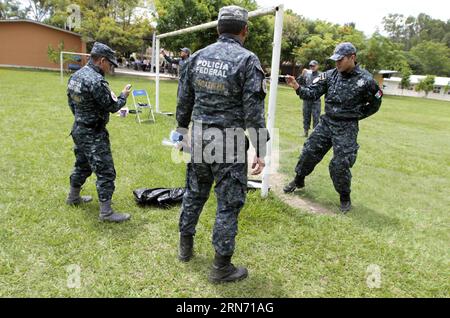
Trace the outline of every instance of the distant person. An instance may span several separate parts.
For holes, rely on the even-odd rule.
[[[321,100],[320,98],[316,100],[303,100],[303,119],[304,137],[308,137],[311,126],[311,116],[312,118],[313,125],[312,127],[313,129],[318,125],[321,111]],[[319,78],[321,72],[318,72],[319,64],[316,60],[312,60],[309,64],[309,70],[304,69],[301,76],[297,80],[301,86],[308,86],[314,83],[315,80]]]
[[[144,59],[143,64],[143,71],[147,71],[149,68],[149,61],[148,59]]]
[[[180,58],[172,58],[167,55],[164,49],[161,49],[161,52],[169,65],[175,64],[179,66],[179,73],[181,74],[184,65],[185,65],[191,54],[191,50],[187,48],[182,48],[180,51]],[[179,96],[180,92],[180,80],[179,82],[177,92],[177,96]]]
[[[182,68],[191,54],[191,50],[190,49],[185,47],[185,48],[180,49],[180,58],[173,58],[167,55],[167,54],[164,49],[161,49],[161,53],[163,54],[164,58],[168,63],[178,65],[180,73]]]

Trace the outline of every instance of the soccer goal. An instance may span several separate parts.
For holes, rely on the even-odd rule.
[[[76,58],[76,57],[80,57],[79,61],[76,61],[83,64],[83,65],[87,63],[88,57],[91,55],[86,53],[81,53],[71,52],[61,51],[60,54],[60,74],[61,82],[62,84],[64,80],[63,75],[64,77],[64,63],[65,65],[64,59],[64,55],[73,55],[74,57],[74,62]],[[80,58],[82,57],[84,57],[85,61],[83,63],[83,58]],[[67,65],[70,66],[71,64]]]
[[[283,25],[284,9],[284,5],[280,5],[271,7],[259,9],[248,13],[249,18],[275,14],[275,24],[273,40],[273,46],[271,66],[271,73],[269,97],[269,106],[267,122],[267,126],[270,136],[274,137],[274,130],[275,116],[277,96],[280,60]],[[155,76],[156,86],[155,90],[156,94],[155,107],[157,113],[161,113],[160,108],[160,49],[160,40],[166,38],[179,35],[203,30],[215,27],[218,25],[218,21],[215,21],[163,34],[157,35],[155,45],[156,59],[155,63],[156,67],[156,78]],[[272,137],[267,146],[266,166],[264,172],[262,182],[262,189],[261,193],[262,197],[267,197],[269,189],[269,178],[273,156],[272,151],[273,139]]]

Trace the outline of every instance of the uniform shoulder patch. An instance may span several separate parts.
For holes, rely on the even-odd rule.
[[[262,82],[262,89],[265,94],[267,94],[267,79],[264,78]]]
[[[375,98],[380,99],[383,95],[383,93],[381,89],[379,89],[375,95],[374,94]]]
[[[256,67],[261,73],[265,75],[265,73],[261,65],[259,63],[255,65]]]

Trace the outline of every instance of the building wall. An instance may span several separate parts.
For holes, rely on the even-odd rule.
[[[402,89],[398,87],[400,83],[396,81],[392,81],[388,79],[384,79],[383,90],[384,94],[389,95],[401,96],[420,97],[425,97],[425,92],[415,92],[415,85],[411,85],[413,89]],[[445,93],[444,87],[441,87],[440,93],[430,92],[426,98],[450,101],[450,91]]]
[[[59,69],[59,64],[55,64],[49,61],[47,53],[49,44],[56,49],[61,41],[63,41],[65,50],[68,51],[86,53],[86,44],[82,41],[80,36],[33,23],[27,22],[0,22],[0,65],[43,68],[55,69]]]

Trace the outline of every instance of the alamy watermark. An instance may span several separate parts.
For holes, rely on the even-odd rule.
[[[377,289],[381,288],[382,279],[380,266],[375,264],[372,264],[367,267],[366,272],[366,283],[369,289]]]
[[[81,288],[81,267],[76,264],[72,264],[66,267],[67,275],[67,288],[72,289],[77,289]]]
[[[250,148],[260,158],[268,157],[269,151],[276,155],[269,156],[277,162],[279,157],[278,129],[274,129],[273,136],[269,136],[267,128],[249,128],[246,130],[238,127],[222,128],[204,124],[200,121],[194,121],[190,133],[188,129],[178,129],[177,131],[182,137],[178,147],[172,148],[171,158],[174,163],[227,163],[231,164],[236,163],[246,163],[248,159],[247,156]],[[269,150],[269,141],[271,148]]]

